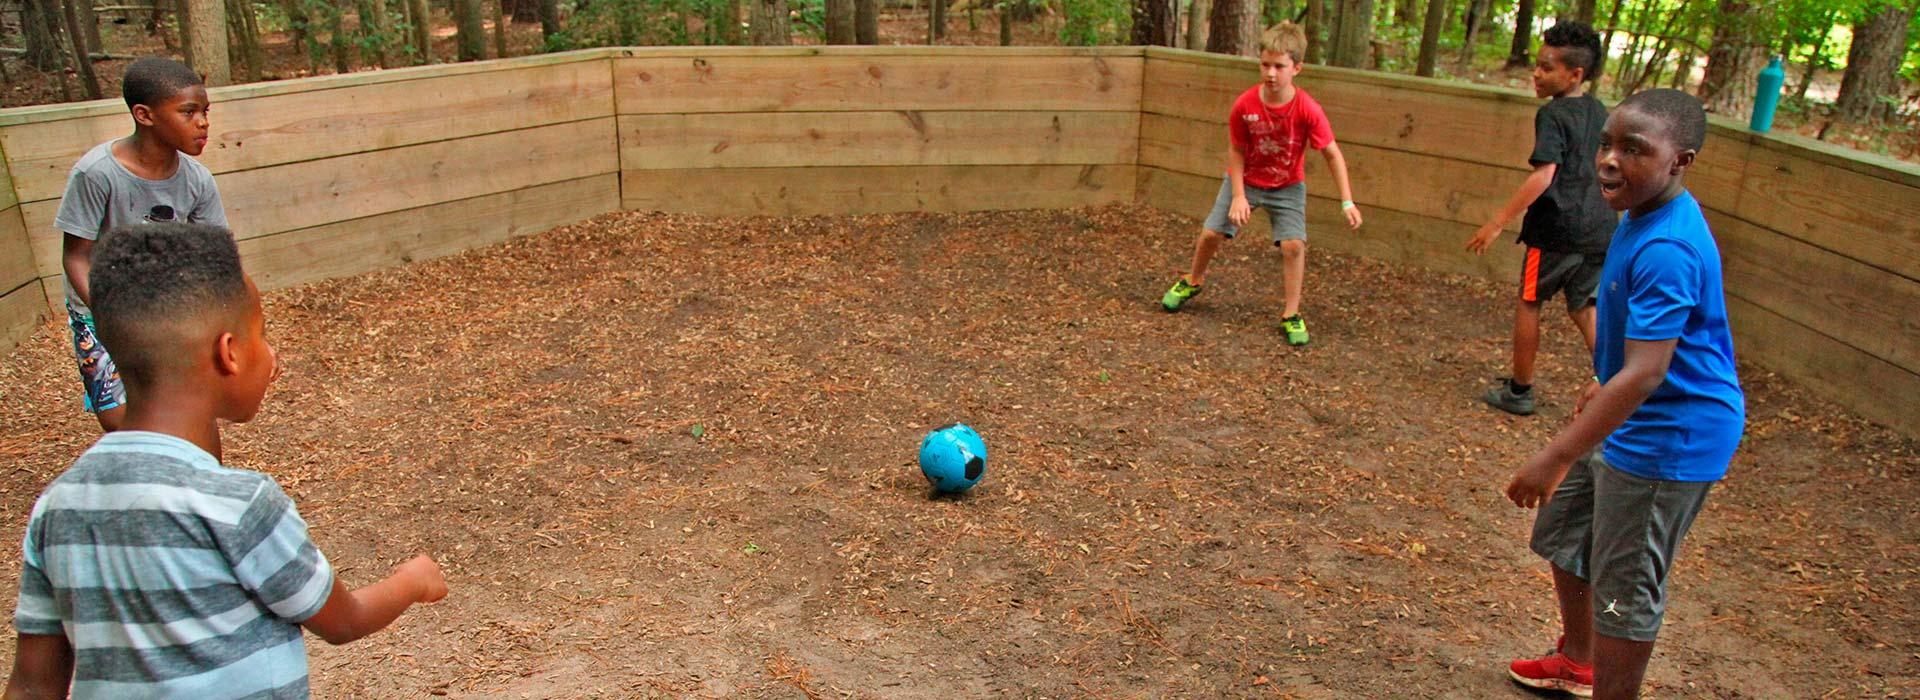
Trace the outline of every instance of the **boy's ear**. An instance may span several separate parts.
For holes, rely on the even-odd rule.
[[[1676,156],[1673,167],[1671,169],[1671,174],[1676,175],[1680,175],[1684,170],[1692,165],[1696,158],[1698,152],[1693,149],[1686,149],[1679,152]]]
[[[152,126],[154,121],[152,108],[144,104],[135,104],[132,109],[132,115],[137,124],[144,126]]]
[[[215,340],[214,349],[214,365],[217,372],[224,376],[236,376],[240,371],[237,350],[238,340],[234,333],[223,330]]]

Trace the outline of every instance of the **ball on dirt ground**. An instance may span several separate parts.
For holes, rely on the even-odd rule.
[[[987,458],[987,449],[978,433],[967,425],[956,423],[932,431],[924,438],[919,451],[919,463],[922,471],[937,491],[944,493],[957,493],[970,489],[984,476]]]

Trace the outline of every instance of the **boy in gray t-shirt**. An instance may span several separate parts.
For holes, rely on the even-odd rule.
[[[227,221],[211,172],[192,157],[204,151],[209,135],[208,109],[210,101],[202,79],[185,65],[167,59],[149,57],[135,62],[123,77],[123,95],[136,125],[132,136],[103,143],[88,151],[73,167],[54,222],[63,235],[63,265],[66,276],[66,301],[75,354],[85,389],[85,408],[96,416],[104,432],[117,430],[124,414],[125,390],[112,359],[98,339],[89,303],[90,254],[101,233],[118,227],[153,222],[203,223],[226,228]]]

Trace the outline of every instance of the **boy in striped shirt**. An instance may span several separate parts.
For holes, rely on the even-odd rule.
[[[222,228],[196,224],[161,223],[117,229],[93,252],[92,297],[99,334],[114,350],[130,401],[122,430],[105,435],[39,495],[23,543],[23,570],[15,616],[18,647],[5,698],[149,698],[307,698],[310,692],[302,626],[338,645],[382,629],[415,603],[438,601],[448,590],[437,564],[423,555],[406,562],[381,582],[349,592],[313,543],[292,501],[267,474],[222,467],[218,420],[245,422],[253,417],[278,369],[274,350],[267,344],[258,292],[243,272],[232,236]]]

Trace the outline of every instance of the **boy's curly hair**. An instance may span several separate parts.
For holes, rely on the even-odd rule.
[[[1308,46],[1308,39],[1303,27],[1291,21],[1283,21],[1268,28],[1263,32],[1260,43],[1260,51],[1265,52],[1285,53],[1290,56],[1296,64],[1304,62]]]
[[[1562,20],[1544,32],[1543,44],[1560,50],[1562,56],[1570,67],[1585,69],[1584,77],[1587,82],[1596,81],[1601,77],[1605,54],[1602,49],[1600,37],[1589,24],[1573,20]]]

